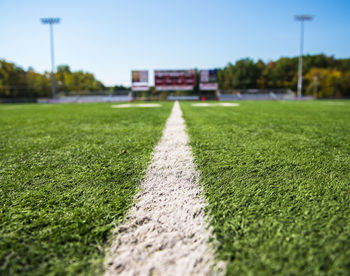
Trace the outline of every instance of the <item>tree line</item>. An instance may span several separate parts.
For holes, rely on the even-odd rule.
[[[236,89],[286,89],[297,90],[298,70],[298,57],[282,57],[275,61],[265,62],[261,60],[255,61],[248,58],[238,60],[235,64],[229,63],[223,68],[218,68],[218,81],[220,89],[232,91]],[[311,95],[321,98],[335,98],[350,97],[350,58],[344,59],[337,59],[332,56],[327,56],[323,54],[317,55],[307,55],[303,57],[303,95]],[[39,73],[32,68],[25,70],[13,63],[4,60],[0,60],[0,98],[17,98],[24,97],[28,98],[51,97],[51,75],[49,72]],[[59,65],[55,74],[57,87],[57,92],[68,91],[75,91],[79,94],[82,91],[102,91],[125,90],[129,88],[123,86],[107,87],[101,82],[97,80],[92,73],[81,71],[72,72],[68,65]],[[197,86],[194,92],[198,92]]]
[[[299,58],[295,57],[291,58],[287,57],[282,57],[276,61],[271,61],[266,63],[261,60],[255,62],[251,59],[247,58],[239,60],[234,64],[230,63],[223,68],[218,70],[218,78],[219,88],[224,90],[245,89],[286,89],[297,90],[298,74],[298,66]],[[320,55],[307,55],[303,57],[303,94],[323,98],[335,98],[350,97],[350,58],[344,59],[337,59],[332,56]]]
[[[51,72],[38,73],[31,67],[25,70],[13,63],[4,60],[0,60],[0,98],[28,98],[51,97]],[[105,89],[103,83],[97,80],[92,73],[81,71],[72,72],[68,65],[61,65],[57,67],[57,72],[55,73],[56,81],[57,91],[100,91]]]

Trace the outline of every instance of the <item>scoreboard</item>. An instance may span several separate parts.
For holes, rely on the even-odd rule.
[[[199,86],[200,90],[216,90],[218,89],[217,74],[217,69],[213,69],[211,70],[200,70],[200,82]]]
[[[155,70],[154,74],[156,90],[161,91],[176,91],[174,90],[188,91],[193,90],[196,82],[195,70]]]
[[[132,71],[132,91],[146,91],[149,89],[148,84],[148,71],[146,70],[136,70]]]

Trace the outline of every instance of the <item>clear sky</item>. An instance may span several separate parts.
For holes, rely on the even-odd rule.
[[[154,69],[179,69],[223,67],[229,62],[233,63],[238,59],[249,57],[255,60],[260,58],[266,61],[277,59],[282,56],[297,56],[299,52],[299,35],[300,25],[292,18],[296,14],[308,14],[315,15],[314,20],[305,24],[305,53],[311,54],[322,53],[339,57],[350,57],[350,0],[171,0],[50,0],[0,0],[0,58],[13,62],[25,68],[31,66],[39,72],[50,69],[49,27],[40,23],[40,17],[60,17],[62,22],[54,27],[55,49],[56,64],[69,64],[72,70],[82,70],[91,72],[106,85],[124,84],[130,86],[130,70],[135,69],[147,69],[151,71],[151,84]]]

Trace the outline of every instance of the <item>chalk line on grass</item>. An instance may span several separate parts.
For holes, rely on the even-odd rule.
[[[110,107],[115,108],[123,108],[140,107],[159,107],[162,105],[158,104],[149,104],[145,103],[147,104],[125,104],[113,105]]]
[[[346,104],[342,102],[335,102],[326,101],[322,102],[323,104],[328,105],[338,105],[341,106]]]
[[[224,263],[214,263],[215,251],[212,244],[208,244],[211,232],[204,214],[204,208],[206,204],[201,194],[201,189],[198,183],[200,175],[196,172],[190,147],[188,143],[189,139],[186,130],[179,103],[175,102],[172,112],[168,120],[162,137],[155,149],[151,164],[141,186],[142,190],[137,194],[135,206],[131,208],[124,224],[117,228],[115,239],[106,257],[105,264],[106,268],[105,275],[216,275],[224,273]]]
[[[212,107],[217,106],[232,107],[236,107],[240,105],[239,103],[196,103],[192,104],[192,106],[199,107]]]

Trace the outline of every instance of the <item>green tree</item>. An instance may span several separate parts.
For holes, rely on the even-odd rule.
[[[337,69],[321,68],[313,68],[305,75],[305,80],[307,84],[306,88],[307,87],[306,91],[308,95],[312,95],[316,92],[317,93],[316,97],[329,98],[339,98],[344,95],[344,91],[348,90],[350,88],[349,84],[346,80],[349,76],[348,72],[345,73]]]

